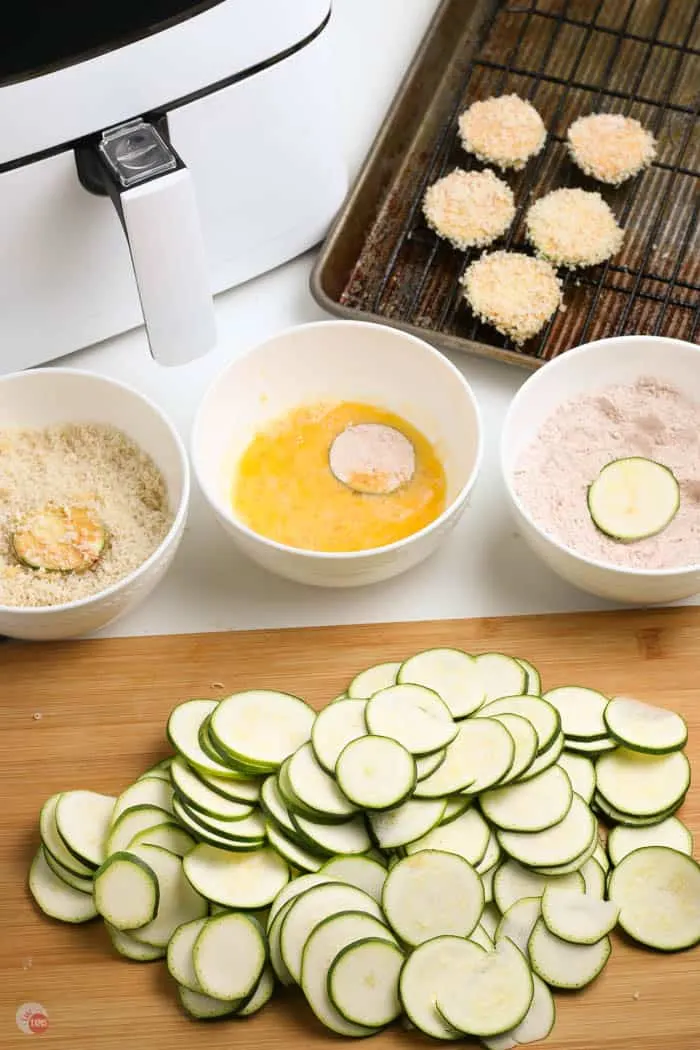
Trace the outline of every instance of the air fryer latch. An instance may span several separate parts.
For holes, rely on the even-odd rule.
[[[128,187],[176,169],[183,164],[173,149],[167,144],[153,125],[139,118],[102,132],[97,148],[111,172],[123,187]]]
[[[98,135],[76,148],[76,164],[81,184],[92,193],[109,196],[116,209],[128,242],[150,347],[154,357],[163,363],[180,364],[200,356],[216,343],[216,330],[207,256],[200,226],[195,190],[189,170],[156,125],[139,117],[104,130]]]

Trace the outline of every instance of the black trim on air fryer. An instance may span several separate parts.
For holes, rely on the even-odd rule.
[[[293,56],[314,42],[328,26],[332,11],[330,6],[327,14],[321,23],[302,40],[271,57],[244,70],[164,104],[147,113],[129,115],[133,117],[141,116],[153,122],[160,120],[174,110],[238,83],[270,68]],[[90,135],[68,141],[35,153],[11,160],[0,164],[0,175],[32,163],[38,162],[92,142],[95,132]]]

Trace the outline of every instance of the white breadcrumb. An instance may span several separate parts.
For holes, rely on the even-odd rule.
[[[530,158],[541,152],[546,140],[546,129],[541,117],[532,104],[513,94],[476,101],[461,114],[458,125],[463,148],[485,162],[493,164],[503,170],[510,169],[521,170]]]
[[[638,120],[618,114],[600,113],[578,118],[569,128],[567,134],[567,144],[572,160],[584,173],[604,183],[616,186],[635,176],[650,165],[656,156],[656,142],[654,137]]]
[[[98,593],[139,567],[151,555],[168,533],[172,520],[165,480],[153,460],[123,432],[108,425],[75,423],[48,427],[42,430],[6,428],[0,430],[0,605],[19,607],[54,606]],[[104,523],[110,540],[102,556],[90,570],[80,573],[36,570],[18,562],[12,547],[12,537],[18,523],[29,513],[50,503],[59,506],[85,506]]]
[[[498,251],[483,255],[469,266],[462,280],[464,297],[474,313],[484,322],[491,325],[519,345],[538,333],[560,307],[562,302],[561,283],[554,269],[548,262],[520,253]]]
[[[612,256],[620,249],[623,238],[623,230],[618,224],[612,211],[599,194],[576,188],[562,188],[553,191],[536,201],[529,209],[526,215],[526,233],[538,255],[556,265],[571,268],[590,266],[603,262]]]
[[[464,251],[471,247],[483,247],[491,243],[509,228],[515,215],[514,195],[509,186],[490,170],[466,172],[458,168],[436,182],[426,191],[422,209],[428,226],[458,249]]]

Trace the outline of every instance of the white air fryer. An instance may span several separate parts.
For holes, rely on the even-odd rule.
[[[212,294],[236,285],[299,254],[321,240],[346,191],[346,174],[331,100],[328,40],[329,0],[123,0],[111,5],[88,0],[21,0],[3,27],[0,51],[0,371],[11,371],[51,360],[145,322],[151,353],[163,364],[180,364],[203,354],[217,342]]]

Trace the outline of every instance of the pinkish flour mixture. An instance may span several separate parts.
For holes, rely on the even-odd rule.
[[[551,536],[584,556],[626,567],[652,569],[677,567],[700,563],[700,405],[653,378],[642,378],[633,385],[607,387],[598,393],[564,403],[547,421],[517,463],[514,479],[517,493],[534,520]],[[630,543],[614,541],[597,530],[587,510],[587,488],[609,461],[629,456],[640,456],[659,461],[673,471],[681,487],[681,503],[678,513],[668,526],[658,535]]]

